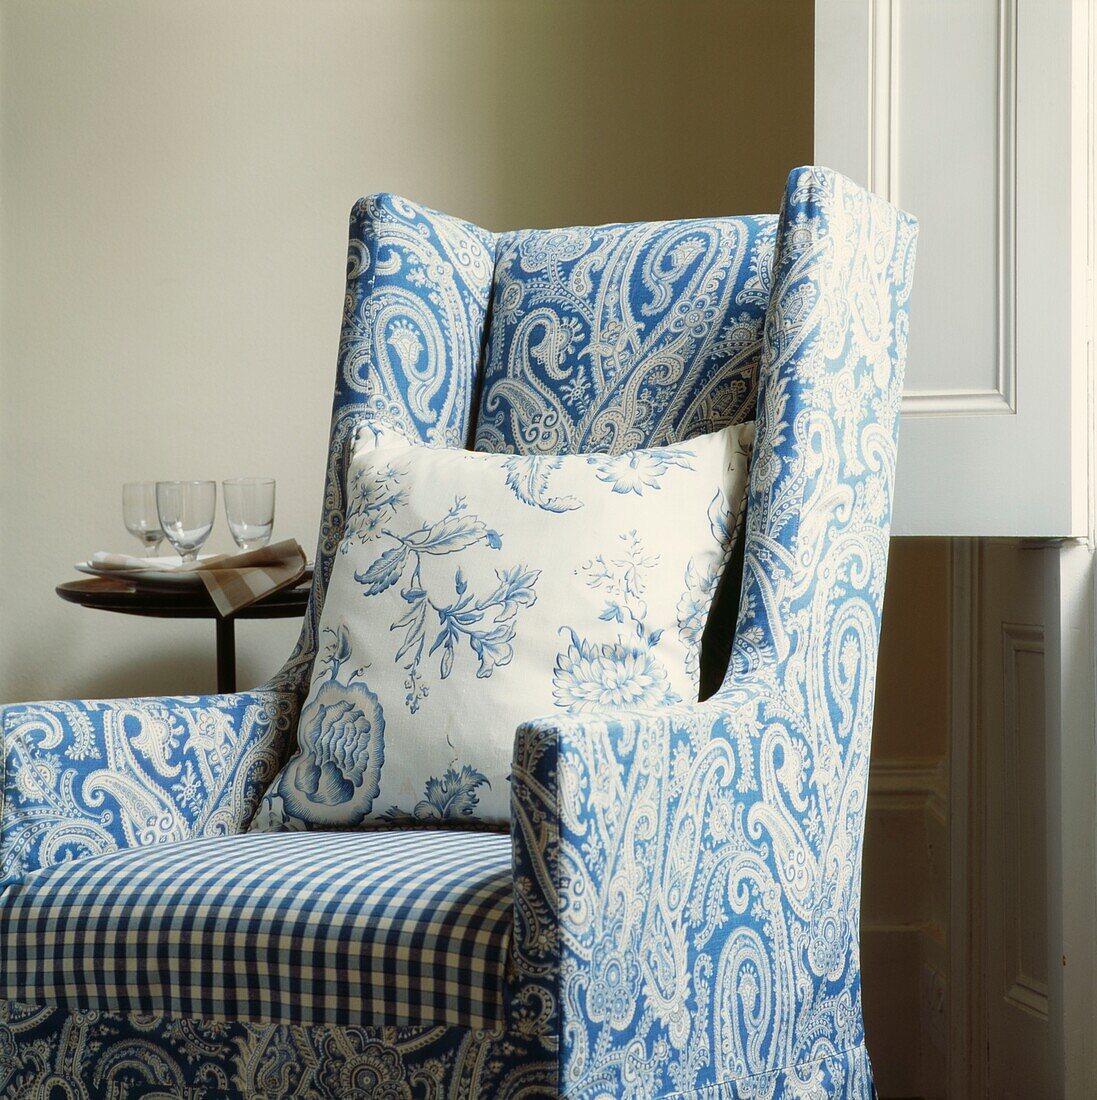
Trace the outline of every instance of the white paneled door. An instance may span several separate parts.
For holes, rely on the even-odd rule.
[[[895,534],[1075,536],[1089,532],[1088,266],[1092,228],[1091,178],[1092,52],[1089,3],[1066,0],[816,0],[815,160],[838,169],[918,216],[921,222],[896,497]]]

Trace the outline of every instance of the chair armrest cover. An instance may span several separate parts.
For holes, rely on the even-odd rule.
[[[561,1090],[592,1095],[639,1083],[638,1096],[692,1088],[832,1055],[857,1046],[863,1039],[860,1011],[840,1012],[860,992],[857,965],[859,854],[848,851],[846,828],[824,829],[823,819],[840,820],[863,813],[867,767],[852,767],[842,788],[827,792],[836,804],[821,811],[801,747],[810,742],[801,711],[787,703],[776,686],[759,681],[726,690],[711,702],[619,716],[551,718],[524,725],[517,735],[512,797],[515,879],[515,1015],[531,1032],[564,1038],[558,1051]],[[819,1011],[817,1031],[787,1016],[795,1004]],[[793,1039],[815,1035],[804,1049]]]
[[[66,859],[128,847],[238,831],[246,827],[262,793],[284,757],[299,699],[294,692],[262,688],[233,695],[12,704],[0,709],[0,879],[10,879]]]

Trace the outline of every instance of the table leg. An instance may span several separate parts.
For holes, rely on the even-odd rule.
[[[233,618],[219,618],[215,619],[216,625],[216,666],[217,690],[219,694],[236,692],[235,631],[235,622]]]

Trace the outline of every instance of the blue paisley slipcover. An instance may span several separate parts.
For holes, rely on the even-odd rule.
[[[505,1098],[870,1098],[873,1089],[862,1024],[858,939],[860,867],[877,654],[916,231],[914,220],[827,169],[792,171],[779,216],[495,234],[386,194],[363,199],[354,209],[326,491],[312,598],[296,652],[264,688],[227,697],[19,704],[2,708],[0,766],[0,1096],[16,1098]],[[518,729],[512,769],[512,830],[247,834],[263,790],[293,747],[298,712],[317,649],[317,621],[344,521],[346,459],[357,430],[372,420],[428,444],[530,453],[627,450],[690,436],[757,415],[738,607],[726,675],[712,698],[648,711],[563,715]]]

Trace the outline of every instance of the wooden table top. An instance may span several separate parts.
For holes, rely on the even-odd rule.
[[[124,614],[152,617],[214,619],[219,618],[217,610],[204,587],[165,589],[138,588],[127,582],[110,578],[89,578],[66,582],[56,586],[55,592],[64,600],[85,607]],[[232,619],[260,619],[293,617],[302,615],[307,604],[311,583],[310,578],[293,587],[276,592],[237,612]]]

